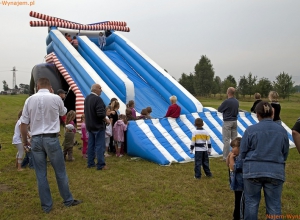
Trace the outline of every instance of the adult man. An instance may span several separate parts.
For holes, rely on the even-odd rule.
[[[47,162],[46,158],[48,157],[55,172],[58,187],[65,206],[75,206],[82,202],[78,200],[74,200],[69,189],[68,178],[66,172],[64,159],[58,137],[58,134],[60,130],[59,119],[59,115],[65,115],[67,110],[64,106],[62,100],[58,96],[51,93],[48,91],[53,91],[49,79],[45,78],[40,78],[37,83],[38,92],[26,99],[21,119],[21,132],[24,145],[25,146],[31,145],[32,156],[38,185],[38,191],[43,211],[47,213],[51,211],[53,203],[47,178]],[[30,122],[31,136],[32,134],[31,144],[27,140],[27,127]]]
[[[223,160],[227,160],[226,159],[229,153],[230,145],[230,140],[232,140],[237,137],[237,118],[239,106],[239,104],[238,100],[234,98],[235,88],[231,87],[230,86],[227,90],[227,95],[228,99],[227,99],[219,106],[218,111],[222,113],[223,113],[223,124],[222,129],[223,145],[224,143],[223,150]]]
[[[180,106],[176,104],[177,100],[177,97],[174,95],[170,97],[170,99],[171,105],[169,107],[165,117],[179,118],[177,117],[179,117],[181,112],[181,108]]]
[[[292,134],[294,141],[294,142],[299,153],[300,153],[300,119],[299,117],[292,129]]]
[[[61,98],[63,102],[64,101],[66,97],[66,92],[62,89],[58,89],[57,92],[57,96],[58,94]],[[60,118],[60,122],[64,127],[65,125],[66,119],[66,115],[61,116],[58,118]]]
[[[95,167],[95,151],[97,156],[97,170],[105,170],[109,168],[106,165],[104,156],[105,150],[105,131],[106,127],[105,122],[105,118],[106,114],[105,105],[101,97],[99,97],[101,93],[101,86],[98,84],[93,84],[91,88],[91,94],[87,96],[85,100],[84,105],[85,118],[86,128],[89,134],[88,145],[88,157],[87,166],[88,168]]]

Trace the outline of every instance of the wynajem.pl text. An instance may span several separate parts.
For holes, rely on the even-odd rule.
[[[0,1],[0,4],[4,6],[33,6],[35,5],[35,1]]]

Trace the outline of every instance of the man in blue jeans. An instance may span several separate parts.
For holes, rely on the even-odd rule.
[[[50,93],[50,91],[53,92],[49,79],[45,78],[40,78],[37,83],[38,92],[26,99],[21,119],[21,132],[24,146],[31,146],[32,157],[38,185],[38,190],[42,208],[44,212],[48,213],[52,210],[53,203],[47,178],[47,155],[55,172],[58,188],[64,204],[66,206],[75,206],[82,202],[78,200],[74,200],[70,191],[65,166],[62,150],[59,142],[58,135],[60,128],[59,116],[66,114],[67,109],[65,108],[61,98],[57,95]],[[30,122],[31,136],[31,143],[28,142],[27,137],[27,127]]]
[[[91,88],[91,94],[87,96],[85,100],[84,105],[85,118],[86,128],[89,134],[88,143],[88,155],[87,166],[88,168],[95,167],[95,152],[97,156],[97,170],[105,170],[109,168],[106,166],[104,154],[105,152],[105,135],[106,123],[105,119],[106,115],[105,105],[100,95],[102,90],[100,84],[93,84]]]

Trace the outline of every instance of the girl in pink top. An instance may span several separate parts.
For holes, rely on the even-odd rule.
[[[82,148],[82,156],[83,158],[87,158],[86,152],[87,154],[88,138],[88,131],[86,129],[85,120],[85,116],[86,115],[82,114],[81,119],[81,132]]]
[[[120,114],[119,119],[115,124],[113,128],[113,134],[115,145],[116,151],[116,155],[117,157],[121,157],[124,156],[120,154],[120,152],[122,144],[124,144],[124,131],[128,130],[127,129],[127,125],[128,123],[125,115],[124,114]]]

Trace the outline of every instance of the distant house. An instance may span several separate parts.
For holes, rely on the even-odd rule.
[[[5,91],[1,91],[0,95],[1,94],[2,95],[7,95],[7,92]]]
[[[8,95],[15,94],[23,94],[24,93],[24,89],[22,88],[18,88],[20,89],[9,89],[6,91]]]

